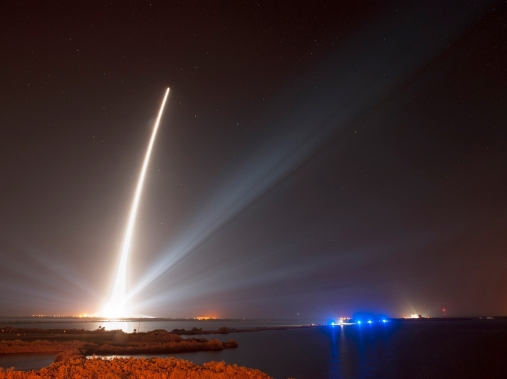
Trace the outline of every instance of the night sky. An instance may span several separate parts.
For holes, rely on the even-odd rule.
[[[200,1],[75,2],[1,1],[0,16],[0,315],[98,313],[111,292],[133,194],[150,134],[166,87],[171,91],[154,148],[139,209],[129,264],[130,304],[133,314],[164,317],[331,318],[367,311],[398,317],[413,313],[441,317],[443,307],[449,316],[507,315],[507,3],[490,1],[341,2],[335,1]]]

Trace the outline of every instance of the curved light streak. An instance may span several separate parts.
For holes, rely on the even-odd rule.
[[[127,263],[136,216],[140,198],[149,161],[156,135],[170,89],[167,87],[153,130],[146,154],[144,160],[134,197],[121,252],[121,256],[113,289],[110,299],[103,309],[102,316],[113,318],[118,317],[127,317],[126,302],[126,279]]]

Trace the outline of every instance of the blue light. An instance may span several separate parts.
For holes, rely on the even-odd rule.
[[[332,324],[330,325],[335,326],[335,323],[333,322],[330,323]]]
[[[382,322],[385,323],[388,321],[385,319],[383,319]]]
[[[361,324],[361,321],[356,322],[359,324]]]
[[[371,324],[373,322],[370,320],[368,320],[368,323]]]

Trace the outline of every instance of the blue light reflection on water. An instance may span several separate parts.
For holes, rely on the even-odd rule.
[[[253,333],[236,333],[217,337],[223,340],[234,338],[239,344],[239,348],[212,352],[185,353],[171,355],[180,358],[190,360],[197,364],[201,364],[212,360],[219,361],[223,360],[228,363],[259,369],[276,378],[283,378],[292,377],[300,379],[339,378],[380,378],[386,376],[376,376],[390,366],[389,355],[384,353],[389,333],[384,324],[379,323],[366,328],[355,325],[331,326],[280,331],[265,331]],[[204,334],[205,339],[211,337]]]
[[[203,336],[207,338],[217,338],[221,340],[235,339],[240,345],[237,349],[176,354],[175,357],[189,360],[199,364],[213,360],[259,369],[278,379],[292,377],[300,379],[341,378],[383,378],[387,379],[408,378],[488,378],[507,378],[507,369],[504,363],[507,352],[507,321],[501,320],[483,321],[437,321],[431,322],[407,321],[395,321],[358,325],[331,326],[286,330],[273,330],[251,333],[232,333],[228,335]]]
[[[345,333],[347,326],[343,325],[333,333],[330,334],[332,343],[331,352],[331,362],[329,374],[329,378],[348,378],[355,377],[356,372],[355,367],[355,362],[352,361],[354,353],[351,348],[350,344]]]
[[[171,356],[192,361],[198,365],[212,360],[219,361],[223,360],[230,364],[235,364],[259,369],[276,378],[284,378],[291,377],[303,379],[308,378],[367,378],[371,371],[370,365],[372,357],[369,352],[372,338],[376,338],[373,328],[359,328],[355,325],[344,325],[333,327],[329,326],[310,328],[278,331],[274,330],[250,333],[236,333],[214,336],[204,335],[205,338],[218,338],[224,341],[232,338],[238,341],[240,347],[236,349],[167,355],[158,355],[158,357]],[[18,366],[21,362],[6,362],[3,367]],[[136,355],[140,357],[151,357],[155,355]],[[385,330],[384,325],[380,324],[377,326]],[[24,362],[29,365],[33,363]]]
[[[368,370],[366,368],[364,364],[366,361],[366,350],[365,343],[363,335],[365,328],[361,327],[356,329],[353,329],[349,332],[353,332],[357,331],[357,337],[352,339],[356,341],[355,347],[353,344],[356,349],[356,355],[353,366],[359,371],[359,375],[355,375],[356,377],[363,378],[367,377],[366,374]],[[370,330],[366,328],[366,332]]]
[[[337,345],[337,338],[336,333],[331,333],[331,346],[330,353],[331,351],[330,368],[330,377],[337,377],[338,373],[339,363],[338,353],[339,349]],[[342,331],[344,326],[340,326],[340,330]]]

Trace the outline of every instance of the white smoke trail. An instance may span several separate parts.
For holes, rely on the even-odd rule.
[[[121,252],[121,256],[113,289],[110,300],[103,309],[102,315],[106,317],[123,317],[127,316],[126,303],[126,278],[127,264],[131,243],[132,235],[140,197],[144,182],[146,172],[155,138],[170,89],[168,87],[165,94],[158,114],[144,160],[131,209],[124,240]]]

